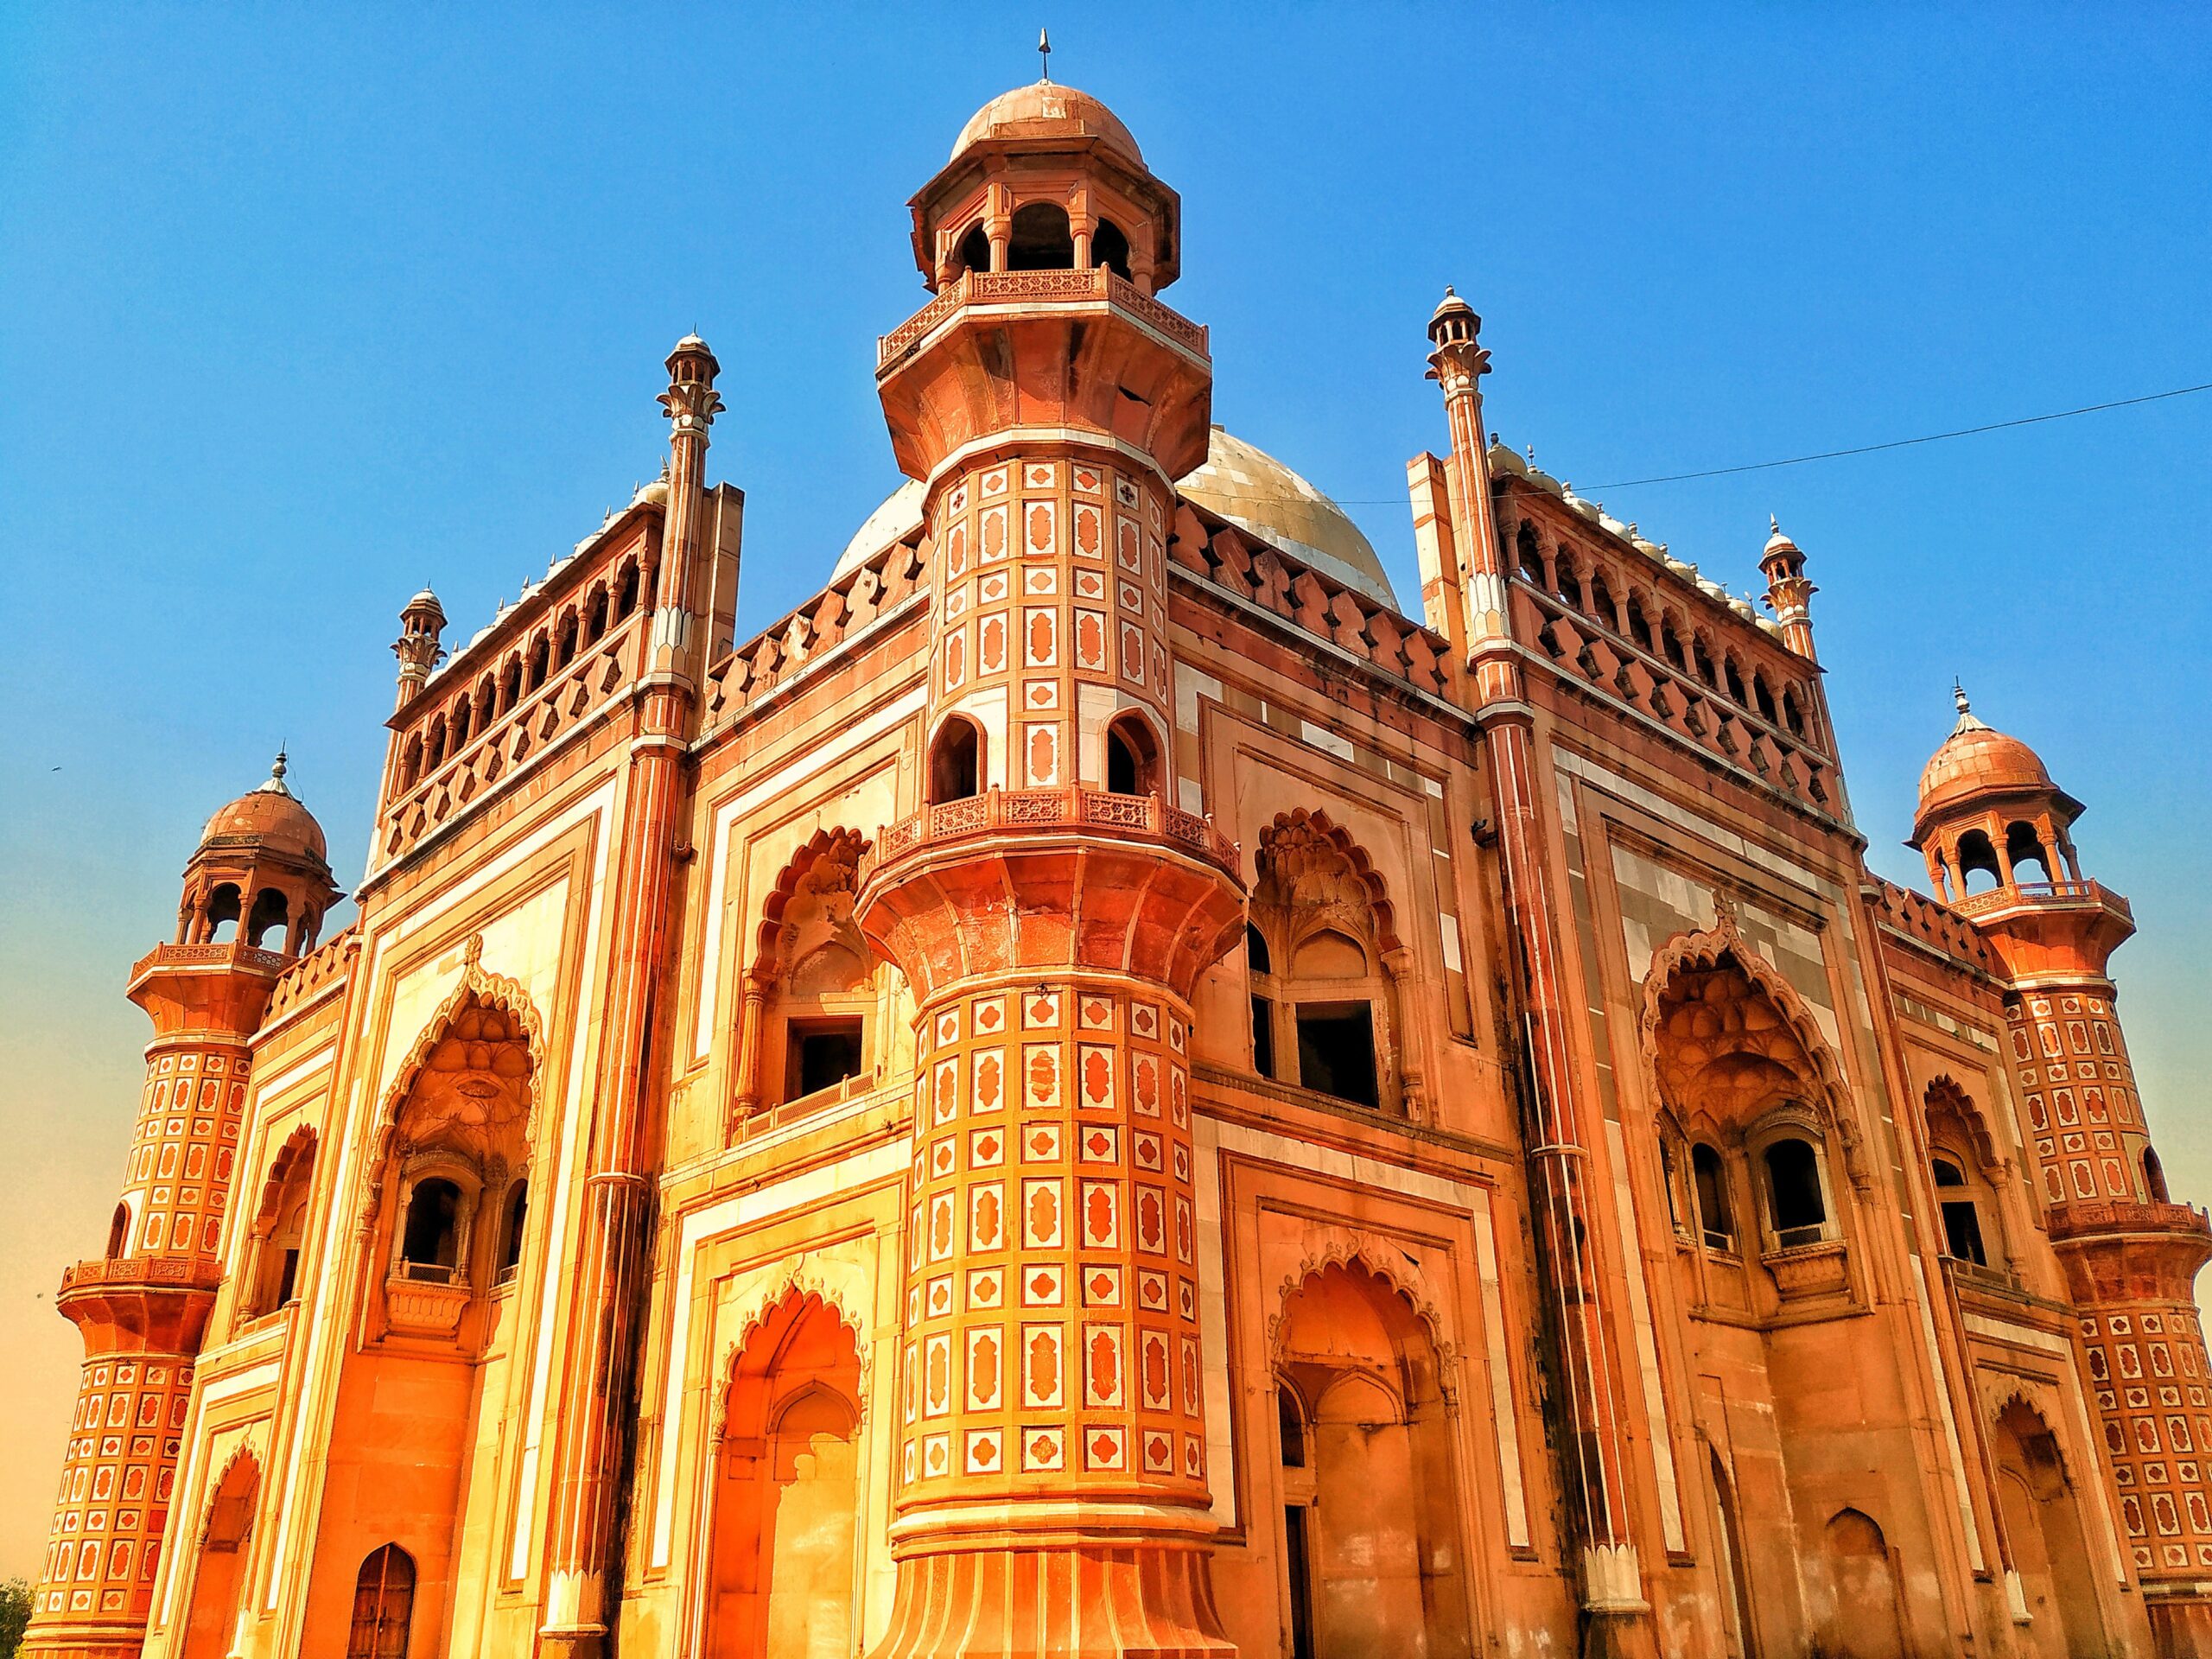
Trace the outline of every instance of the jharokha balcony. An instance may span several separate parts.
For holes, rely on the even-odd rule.
[[[134,963],[128,982],[134,986],[155,969],[204,969],[225,970],[238,969],[275,975],[283,971],[295,959],[286,955],[235,942],[207,944],[163,944]]]
[[[2107,1198],[2062,1203],[2050,1206],[2046,1214],[2047,1232],[2054,1243],[2079,1238],[2126,1235],[2164,1235],[2199,1238],[2212,1250],[2212,1220],[2202,1208],[2184,1204],[2138,1202]]]
[[[1950,909],[1968,918],[1983,918],[2010,909],[2100,909],[2133,931],[2133,912],[2126,899],[2094,880],[2069,880],[2015,883],[1950,900]]]
[[[1207,817],[1172,806],[1155,795],[1117,793],[1073,786],[1014,791],[993,788],[975,795],[936,804],[886,827],[858,867],[859,883],[864,887],[874,875],[923,853],[971,839],[1001,834],[1104,831],[1110,841],[1154,844],[1195,856],[1240,880],[1241,851],[1237,844],[1221,834]]]

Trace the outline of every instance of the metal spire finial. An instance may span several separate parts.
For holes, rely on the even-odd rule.
[[[1955,708],[1958,713],[1963,715],[1970,713],[1970,702],[1961,681],[1955,677],[1954,690]]]
[[[1049,58],[1052,49],[1047,29],[1040,28],[1038,50],[1040,55],[1040,83],[1050,83]]]
[[[281,783],[286,774],[288,768],[288,756],[285,749],[281,744],[272,764],[271,779]]]
[[[1770,534],[1780,534],[1778,517],[1770,511]]]

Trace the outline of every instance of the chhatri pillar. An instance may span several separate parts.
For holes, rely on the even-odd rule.
[[[950,164],[913,200],[916,259],[937,297],[880,347],[879,386],[901,467],[927,485],[925,554],[933,594],[924,810],[886,829],[862,868],[855,915],[873,945],[903,970],[915,995],[920,1065],[909,1197],[893,1545],[897,1602],[880,1656],[1229,1654],[1213,1602],[1189,1079],[1192,984],[1242,934],[1237,850],[1174,800],[1166,543],[1176,479],[1205,459],[1211,384],[1204,333],[1153,297],[1178,265],[1178,198],[1148,173],[1128,131],[1094,99],[1044,80],[998,99],[968,124]]]

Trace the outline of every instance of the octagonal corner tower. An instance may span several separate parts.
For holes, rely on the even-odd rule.
[[[1243,904],[1236,849],[1175,800],[1165,549],[1177,479],[1205,459],[1211,385],[1205,334],[1154,297],[1176,271],[1179,207],[1111,111],[1075,90],[1043,81],[997,99],[967,125],[950,163],[913,199],[916,252],[933,301],[880,345],[878,383],[900,467],[923,484],[932,620],[925,807],[885,831],[861,872],[858,922],[915,990],[922,1060],[911,1185],[898,1518],[899,1599],[882,1654],[1225,1652],[1206,1570],[1211,1538],[1188,1083],[1192,983],[1241,934]]]

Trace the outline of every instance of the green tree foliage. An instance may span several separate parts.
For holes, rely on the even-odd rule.
[[[32,1611],[32,1587],[28,1580],[20,1577],[0,1583],[0,1659],[12,1659],[16,1653]]]

